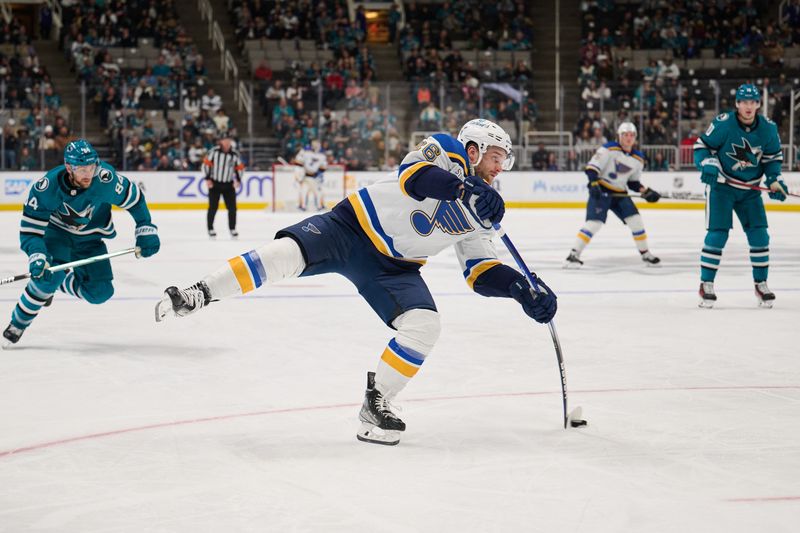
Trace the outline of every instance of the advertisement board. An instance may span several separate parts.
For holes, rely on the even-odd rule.
[[[494,184],[501,193],[509,208],[553,207],[558,208],[580,208],[585,207],[587,178],[583,172],[510,172],[500,174]],[[208,192],[201,172],[128,172],[124,174],[142,188],[152,209],[206,209]],[[702,196],[704,189],[697,172],[651,172],[642,174],[642,183],[662,193],[676,198],[652,204],[636,201],[645,207],[688,209],[703,207]],[[239,207],[243,209],[262,209],[270,207],[273,196],[272,171],[245,172],[238,196]],[[30,185],[41,177],[42,173],[18,172],[0,173],[0,210],[19,210]],[[391,172],[354,172],[348,171],[342,196],[375,182],[392,176]],[[765,193],[765,203],[769,209],[800,211],[800,198],[793,197],[782,203],[768,200]],[[800,172],[791,172],[783,176],[791,192],[800,194]],[[330,205],[340,198],[327,198]],[[286,194],[296,194],[290,186]]]

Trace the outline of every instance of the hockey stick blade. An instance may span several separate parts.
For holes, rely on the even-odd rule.
[[[583,417],[582,409],[579,405],[571,411],[568,416],[568,426],[575,428],[580,427],[584,427],[587,425],[587,421]]]

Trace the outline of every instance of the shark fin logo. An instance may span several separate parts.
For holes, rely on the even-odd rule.
[[[742,138],[742,145],[738,145],[734,143],[731,144],[732,151],[725,154],[735,161],[732,167],[732,171],[736,171],[754,167],[758,165],[761,159],[762,153],[761,147],[753,147],[746,138]]]
[[[449,235],[461,235],[475,230],[470,223],[460,205],[456,202],[445,201],[437,204],[432,217],[420,209],[411,213],[411,225],[421,236],[428,236],[437,228]]]
[[[69,204],[63,203],[64,211],[59,210],[54,213],[58,218],[62,225],[67,227],[80,230],[87,226],[91,220],[93,210],[93,206],[88,206],[83,210],[79,212],[72,208]]]

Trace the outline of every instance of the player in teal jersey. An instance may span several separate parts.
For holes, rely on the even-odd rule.
[[[65,164],[54,168],[32,186],[23,208],[20,232],[21,249],[28,255],[31,278],[12,313],[11,322],[3,333],[6,345],[15,344],[43,306],[48,305],[57,289],[93,304],[101,304],[113,295],[111,262],[106,260],[79,267],[69,271],[50,272],[47,267],[107,253],[107,249],[103,239],[110,239],[116,236],[111,214],[111,205],[117,206],[128,211],[136,222],[135,239],[143,257],[151,256],[159,250],[160,241],[143,194],[137,185],[115,171],[111,165],[101,161],[93,147],[85,139],[69,142],[65,149],[64,158]]]
[[[751,84],[743,84],[736,90],[736,110],[718,115],[694,145],[694,158],[697,168],[701,170],[701,181],[707,185],[706,222],[707,231],[701,256],[700,307],[712,308],[715,302],[714,282],[735,212],[745,232],[748,241],[756,296],[761,306],[771,307],[776,297],[767,286],[769,260],[769,239],[766,213],[760,192],[738,184],[734,180],[753,186],[759,186],[762,176],[766,176],[765,184],[770,189],[769,197],[783,202],[786,198],[787,188],[781,177],[782,154],[780,140],[775,123],[757,113],[762,98],[757,87]]]

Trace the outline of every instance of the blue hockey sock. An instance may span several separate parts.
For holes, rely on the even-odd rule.
[[[713,282],[720,265],[721,261],[722,252],[728,238],[728,231],[712,230],[707,232],[701,254],[701,281],[708,281]]]
[[[769,237],[766,228],[756,228],[745,231],[750,248],[750,259],[752,268],[753,280],[756,282],[766,281],[768,277],[769,257]]]
[[[37,286],[35,281],[30,281],[27,285],[12,313],[11,324],[18,328],[23,329],[27,328],[30,324],[37,316],[41,308],[52,295],[44,291]]]
[[[78,298],[83,299],[74,271],[70,271],[65,277],[59,287],[59,290],[65,293]]]

